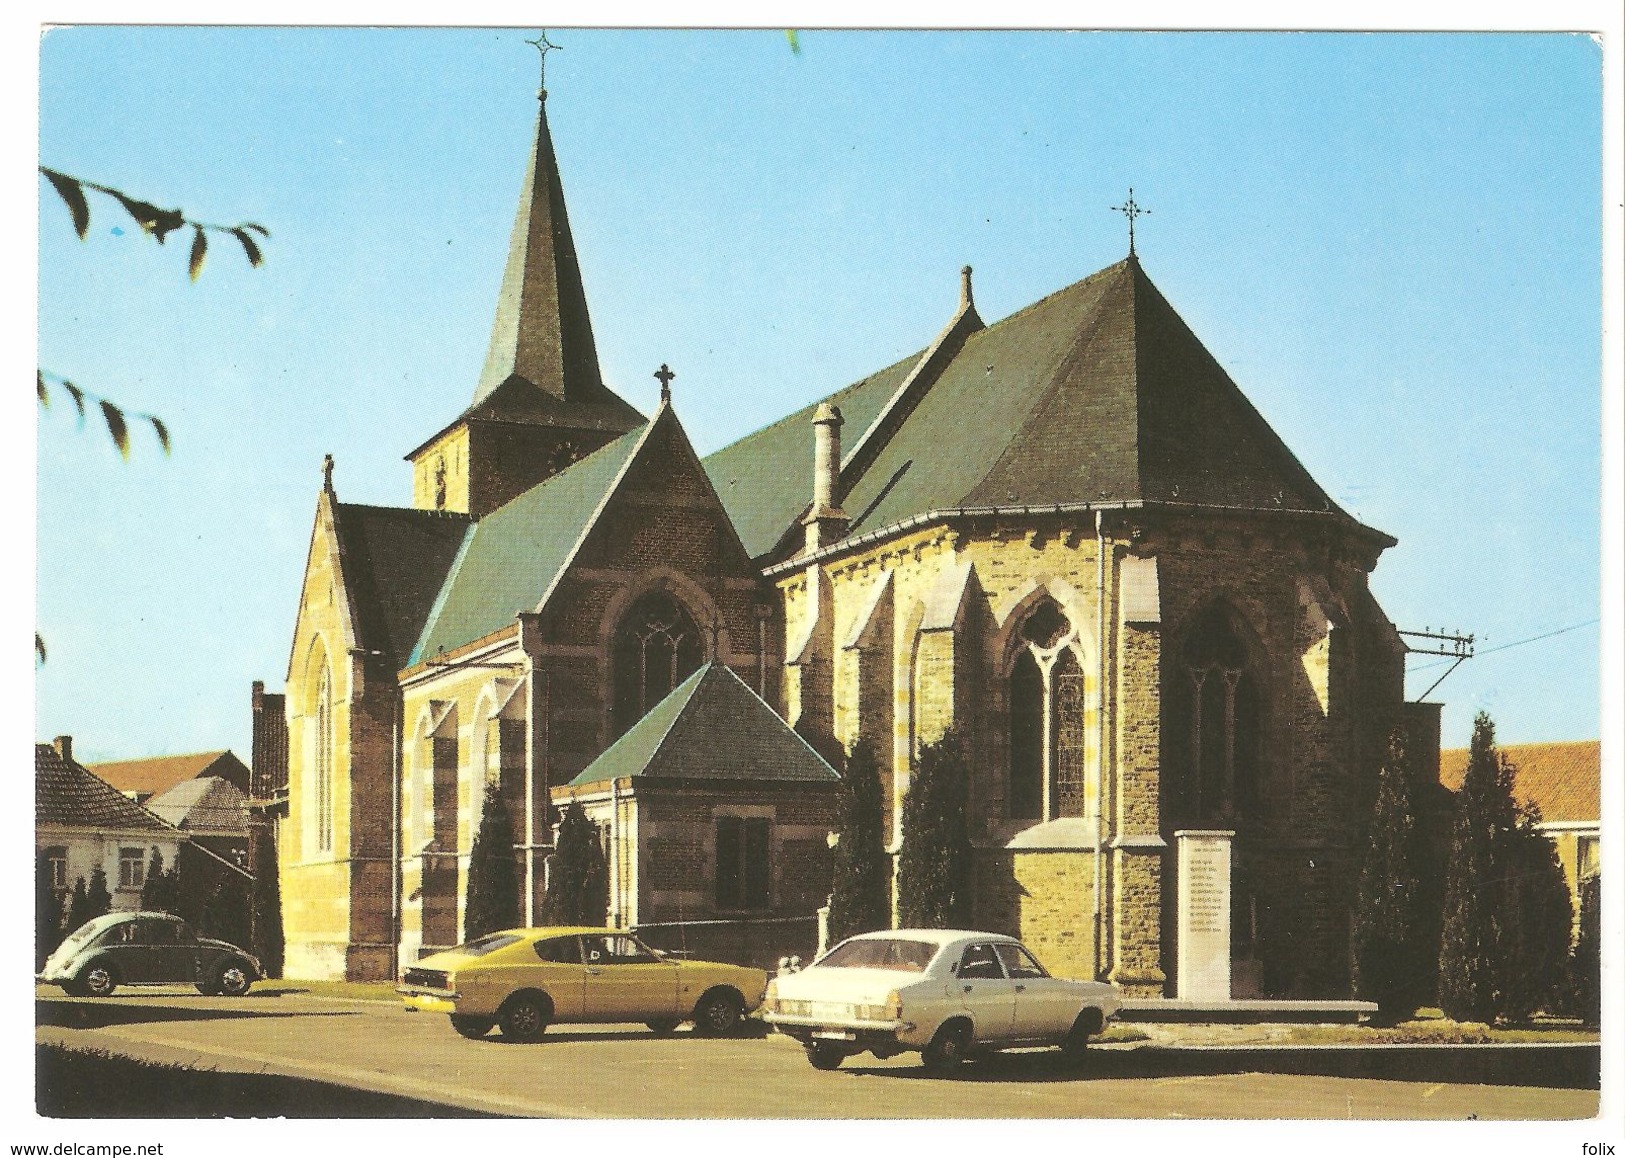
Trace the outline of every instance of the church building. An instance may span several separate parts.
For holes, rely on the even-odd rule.
[[[805,920],[825,893],[815,831],[836,826],[836,794],[816,775],[729,782],[729,814],[679,806],[685,795],[716,789],[622,766],[656,742],[630,742],[585,778],[588,768],[656,708],[678,720],[696,692],[766,701],[827,772],[860,737],[881,752],[891,851],[902,848],[902,802],[922,745],[950,739],[968,768],[977,927],[1021,935],[1057,974],[1112,980],[1133,996],[1180,994],[1178,933],[1194,900],[1180,870],[1182,842],[1219,835],[1229,852],[1225,902],[1233,996],[1342,997],[1349,992],[1348,933],[1356,854],[1389,730],[1418,716],[1403,704],[1403,642],[1368,590],[1369,575],[1393,539],[1347,515],[1314,481],[1150,281],[1131,245],[1127,258],[990,325],[977,312],[968,267],[946,326],[919,351],[700,461],[673,407],[663,366],[661,403],[646,419],[603,383],[546,116],[544,93],[485,364],[470,405],[413,451],[411,508],[341,503],[328,465],[317,509],[287,678],[290,810],[281,823],[280,861],[289,976],[387,978],[423,952],[458,942],[469,852],[487,780],[499,784],[514,818],[527,921],[539,914],[557,805],[585,790],[662,800],[665,817],[689,816],[704,842],[641,840],[638,871],[680,896],[721,898],[746,840],[760,870],[756,909]],[[715,733],[712,778],[772,724],[750,712]],[[782,838],[766,824],[794,798]],[[610,918],[636,924],[630,899]]]

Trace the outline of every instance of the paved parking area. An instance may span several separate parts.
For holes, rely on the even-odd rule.
[[[1235,1071],[1209,1053],[1183,1060],[1177,1051],[1100,1047],[1081,1071],[1060,1067],[1053,1051],[1022,1051],[972,1063],[952,1078],[926,1077],[911,1054],[881,1062],[866,1054],[829,1073],[811,1070],[795,1042],[776,1036],[707,1040],[685,1032],[659,1039],[641,1026],[556,1026],[535,1045],[463,1040],[438,1016],[410,1013],[392,1004],[285,994],[214,1000],[179,991],[137,991],[104,1000],[68,999],[42,988],[37,1040],[177,1064],[239,1072],[278,1073],[504,1115],[637,1118],[1172,1118],[1565,1119],[1592,1117],[1599,1107],[1597,1090],[1449,1081],[1449,1055],[1440,1054],[1441,1072],[1425,1080],[1303,1072],[1300,1065],[1272,1067],[1268,1055],[1252,1050]]]

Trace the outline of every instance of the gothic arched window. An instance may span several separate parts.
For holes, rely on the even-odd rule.
[[[319,851],[330,851],[333,846],[333,777],[332,690],[328,666],[324,664],[321,668],[316,696],[314,730],[314,783],[316,844]]]
[[[1185,794],[1190,815],[1198,819],[1228,818],[1255,812],[1260,802],[1262,699],[1258,675],[1252,667],[1240,632],[1226,608],[1214,607],[1191,627],[1181,651],[1183,690],[1189,705]]]
[[[635,601],[618,626],[613,643],[614,691],[613,719],[615,735],[622,734],[704,663],[704,648],[701,634],[693,619],[668,591],[651,591]]]
[[[1010,673],[1008,689],[1009,719],[1009,818],[1020,820],[1083,816],[1085,811],[1086,749],[1083,671],[1069,643],[1073,635],[1071,623],[1054,600],[1045,599],[1029,612],[1018,633],[1020,648]]]

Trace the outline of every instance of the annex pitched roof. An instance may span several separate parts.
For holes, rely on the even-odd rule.
[[[65,758],[50,744],[35,744],[36,781],[35,788],[36,826],[54,826],[177,834],[172,826],[128,798],[116,788],[74,761]]]
[[[888,415],[882,439],[870,438],[868,429],[880,414],[881,378],[900,382],[930,350],[830,397],[842,409],[860,456],[848,455],[836,497],[850,519],[848,536],[878,530],[933,511],[1085,504],[1157,503],[1315,512],[1352,521],[1319,487],[1130,256],[986,328],[972,329],[917,390],[904,416]],[[811,457],[810,407],[711,455],[706,464],[753,557],[787,554],[796,540],[788,534],[810,497],[810,471],[784,470],[784,464]]]
[[[359,646],[368,651],[377,651],[395,671],[405,666],[458,553],[475,524],[467,515],[453,512],[334,503],[334,525],[339,544],[343,576],[350,599]]]
[[[841,778],[808,744],[726,665],[714,661],[699,668],[569,783],[574,787],[620,778],[835,782]]]
[[[1601,761],[1600,740],[1503,745],[1497,749],[1514,767],[1514,793],[1520,801],[1536,804],[1545,822],[1597,822],[1600,817],[1600,787]],[[1467,766],[1469,749],[1444,749],[1440,753],[1440,782],[1453,792],[1460,789]]]
[[[188,754],[156,757],[125,761],[99,762],[84,766],[96,776],[121,791],[145,797],[162,793],[181,783],[200,777],[215,776],[247,784],[248,770],[229,749]]]

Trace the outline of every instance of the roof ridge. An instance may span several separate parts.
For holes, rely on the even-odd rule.
[[[218,756],[230,753],[230,748],[201,750],[194,752],[145,757],[135,757],[113,760],[100,760],[90,763],[82,763],[81,767],[91,768],[113,764],[123,764],[190,759],[203,756]]]
[[[335,506],[341,510],[352,511],[374,511],[403,514],[455,521],[473,521],[473,517],[467,513],[444,509],[436,509],[376,504],[352,503],[335,500]]]

